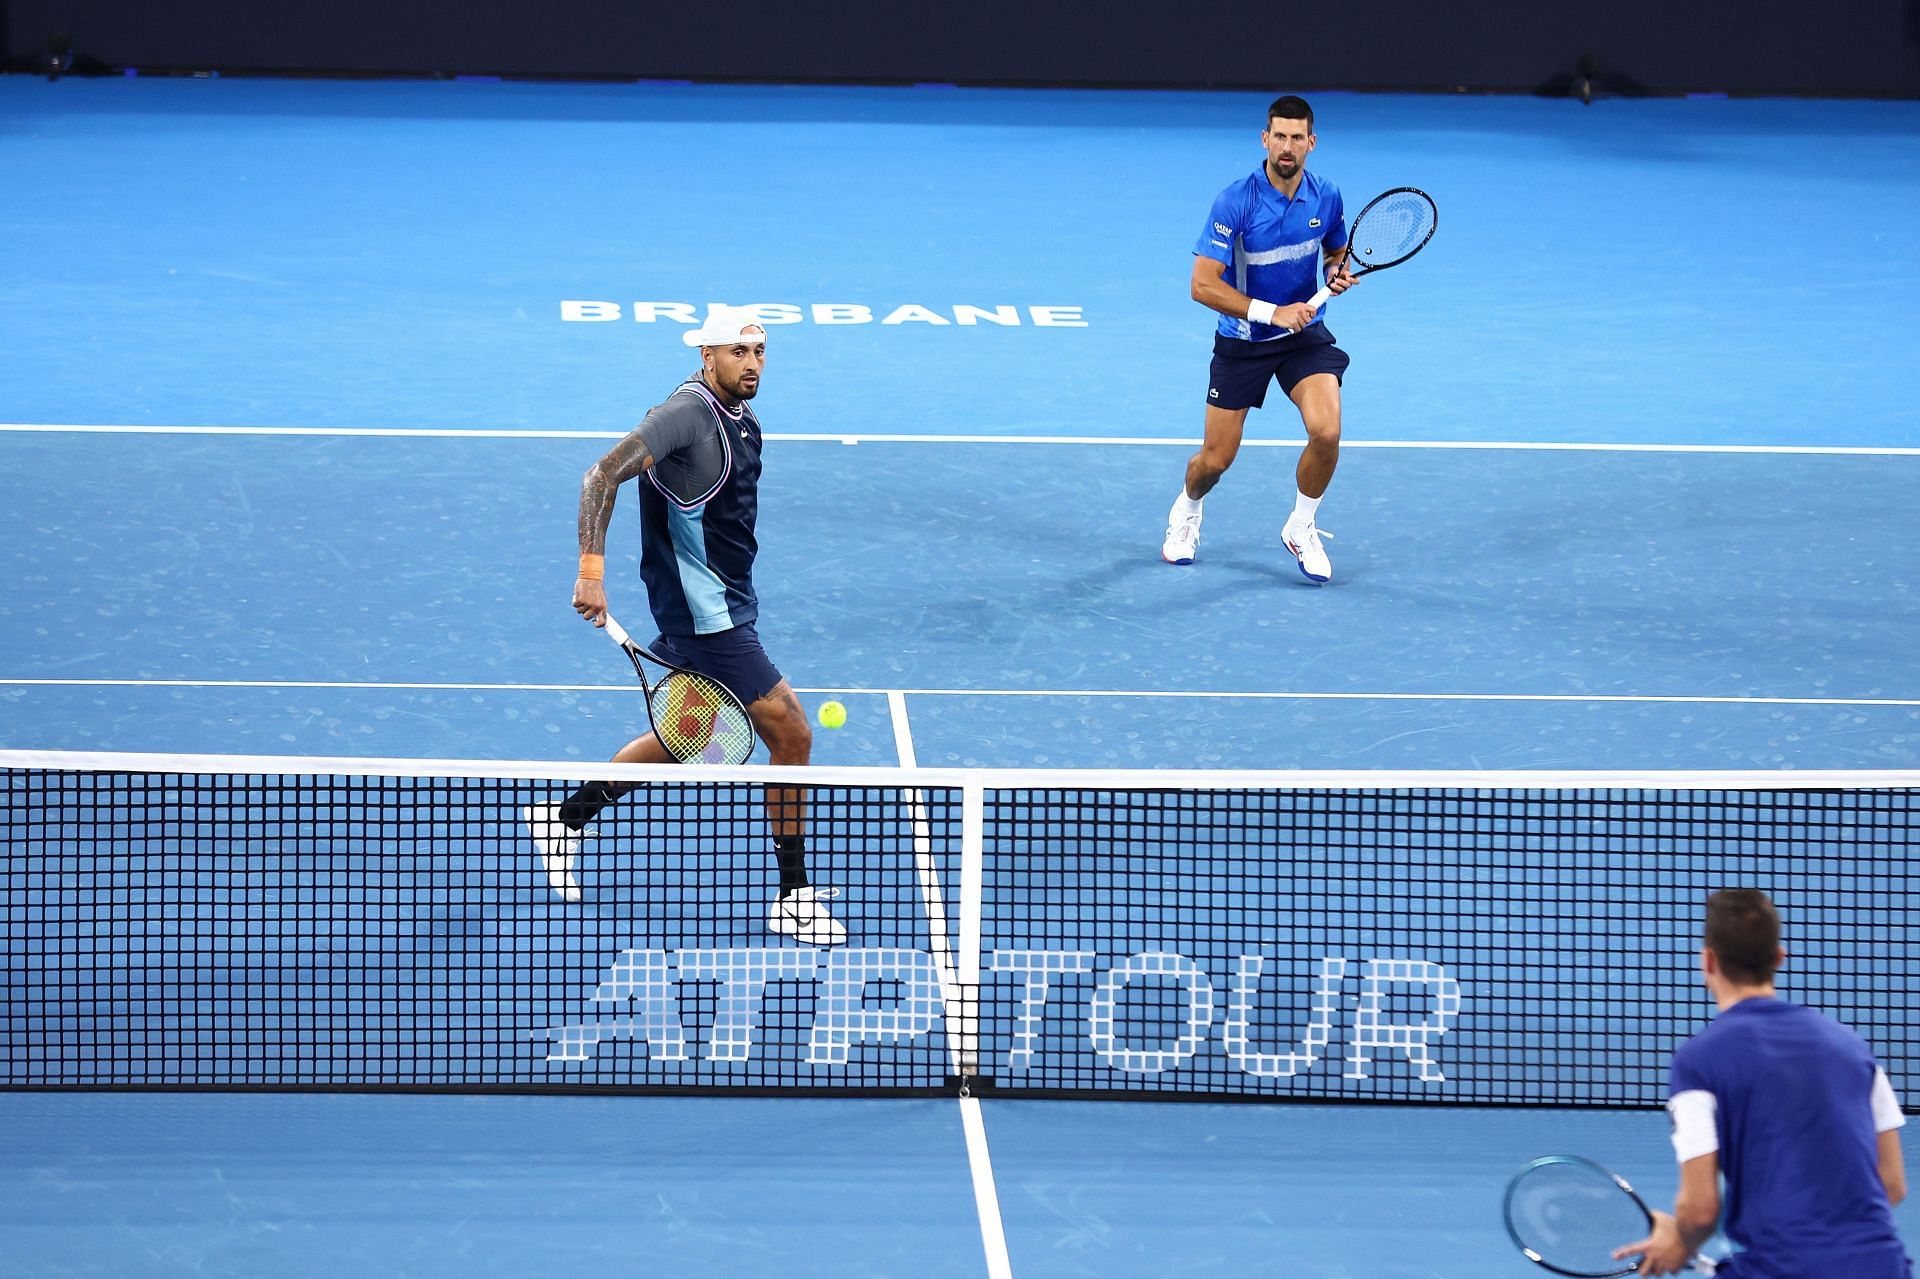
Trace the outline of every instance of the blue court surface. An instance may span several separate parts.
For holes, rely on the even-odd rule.
[[[8,1274],[466,1274],[979,1275],[987,1272],[954,1102],[288,1096],[6,1095],[4,1229],[15,1245]],[[1215,1106],[1001,1101],[985,1108],[1012,1273],[1073,1276],[1208,1274],[1411,1276],[1542,1273],[1513,1253],[1497,1214],[1506,1179],[1548,1140],[1612,1163],[1651,1195],[1672,1195],[1664,1115],[1298,1106]]]
[[[580,474],[698,363],[679,335],[712,302],[767,308],[759,630],[804,701],[845,700],[849,726],[816,734],[815,763],[1046,768],[1909,769],[1920,767],[1920,429],[1909,387],[1920,304],[1920,102],[1607,101],[1319,94],[1316,168],[1358,205],[1376,189],[1421,186],[1441,209],[1432,246],[1332,304],[1328,323],[1350,353],[1342,463],[1323,507],[1335,580],[1308,585],[1280,543],[1301,426],[1276,392],[1213,496],[1194,565],[1160,561],[1162,526],[1200,428],[1212,322],[1186,294],[1191,251],[1215,192],[1257,165],[1265,94],[119,79],[59,82],[0,79],[0,420],[0,748],[600,761],[638,730],[631,673],[569,609]],[[1475,1276],[1527,1273],[1497,1222],[1503,1180],[1530,1155],[1565,1149],[1614,1164],[1660,1201],[1674,1184],[1663,1115],[1345,1106],[981,1102],[1008,1265],[1000,1269],[954,1101],[0,1093],[0,1274],[868,1274]],[[609,537],[609,597],[630,628],[645,627],[630,494]]]

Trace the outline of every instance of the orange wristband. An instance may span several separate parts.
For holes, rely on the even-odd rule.
[[[579,578],[600,581],[604,579],[604,555],[583,553],[579,556]]]

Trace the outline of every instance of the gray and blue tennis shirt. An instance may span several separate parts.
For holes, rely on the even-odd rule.
[[[696,374],[648,413],[636,431],[655,462],[638,483],[643,534],[641,571],[655,623],[664,635],[714,634],[757,620],[757,601],[750,574],[756,554],[757,485],[761,470],[761,428],[745,402],[729,410]]]
[[[1216,197],[1194,252],[1226,264],[1225,281],[1243,294],[1278,305],[1305,302],[1319,289],[1322,253],[1348,244],[1342,196],[1334,185],[1307,171],[1291,200],[1272,186],[1263,164],[1249,177],[1230,185]],[[1288,336],[1288,329],[1224,315],[1218,317],[1217,332],[1225,337],[1265,342]],[[1324,311],[1310,323],[1321,323]]]

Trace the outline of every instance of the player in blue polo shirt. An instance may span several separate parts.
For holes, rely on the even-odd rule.
[[[1656,1213],[1653,1234],[1614,1253],[1620,1259],[1641,1255],[1640,1273],[1658,1276],[1678,1272],[1711,1234],[1721,1213],[1720,1174],[1727,1180],[1725,1235],[1744,1250],[1719,1266],[1721,1279],[1807,1279],[1819,1275],[1855,1279],[1908,1279],[1913,1272],[1890,1215],[1907,1190],[1898,1131],[1905,1121],[1886,1076],[1859,1035],[1816,1011],[1776,998],[1772,975],[1782,959],[1779,916],[1765,892],[1744,889],[1716,892],[1708,902],[1701,969],[1720,1014],[1676,1053],[1672,1066],[1669,1105],[1681,1182],[1673,1213]]]
[[[1248,411],[1263,405],[1269,383],[1276,380],[1300,412],[1309,439],[1296,467],[1297,501],[1281,535],[1304,576],[1318,584],[1330,580],[1331,568],[1316,525],[1316,511],[1335,471],[1339,447],[1341,378],[1350,361],[1308,302],[1318,290],[1323,265],[1331,292],[1342,293],[1354,280],[1343,268],[1348,233],[1339,189],[1306,170],[1306,156],[1317,146],[1312,109],[1303,99],[1288,94],[1271,103],[1261,137],[1266,156],[1261,168],[1218,194],[1196,245],[1190,296],[1219,313],[1201,449],[1188,462],[1183,489],[1172,506],[1162,552],[1168,563],[1189,564],[1195,557],[1204,499],[1237,455]]]

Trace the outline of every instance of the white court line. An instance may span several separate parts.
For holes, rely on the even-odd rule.
[[[599,439],[620,439],[626,432],[599,430],[562,430],[494,428],[368,428],[346,427],[227,426],[0,423],[0,433],[150,434],[268,436],[378,437],[425,438],[444,436],[450,438]]]
[[[839,687],[834,690],[802,688],[796,692],[899,696],[1240,700],[1576,703],[1844,706],[1891,708],[1920,707],[1920,698],[1857,698],[1790,696],[1378,692],[1073,689],[875,689]],[[598,684],[143,679],[0,677],[0,687],[135,687],[538,692],[640,692],[636,683]],[[900,746],[901,723],[895,720],[896,747]]]
[[[401,428],[0,423],[0,433],[154,434],[258,436],[302,436],[485,439],[619,440],[624,431],[485,428]],[[1342,438],[1342,448],[1509,451],[1868,456],[1920,456],[1920,447],[1884,447],[1578,442],[1370,440]],[[1133,446],[1194,448],[1198,442],[1195,437],[1131,437],[1123,436],[789,433],[769,432],[766,439],[789,442],[951,444]],[[1241,447],[1299,449],[1299,439],[1247,439]]]
[[[959,892],[959,979],[963,989],[978,1001],[983,988],[981,970],[983,916],[985,912],[985,778],[969,773],[961,782],[961,846]],[[990,1276],[1011,1278],[1011,1270],[978,1100],[970,1095],[967,1078],[963,1075],[960,1099],[983,1242]],[[962,1054],[970,1068],[978,1062],[977,1010],[961,1020]]]
[[[934,956],[949,1033],[951,1073],[958,1078],[972,1073],[973,1065],[965,1053],[966,1036],[958,1032],[966,1013],[951,947],[945,896],[933,855],[931,825],[922,789],[907,788],[904,797],[909,810],[917,882],[928,924],[930,946]],[[917,769],[903,695],[889,693],[888,701],[900,768]]]
[[[992,1279],[1011,1279],[1012,1270],[999,1208],[979,1098],[969,1096],[959,1099],[989,1275]]]
[[[922,790],[913,787],[906,792],[912,817],[916,866],[940,978],[949,1031],[952,1072],[964,1080],[978,1069],[974,1057],[977,1036],[962,998],[949,945],[945,900],[932,858],[930,827]],[[996,1279],[1011,1279],[1011,1268],[979,1099],[963,1094],[959,1100],[978,1218],[989,1275]],[[887,698],[900,768],[918,768],[903,694],[889,691]],[[977,958],[972,965],[978,990]]]
[[[909,769],[917,767],[915,748],[912,741],[903,692],[888,691],[887,698],[893,733],[900,767]]]

